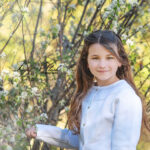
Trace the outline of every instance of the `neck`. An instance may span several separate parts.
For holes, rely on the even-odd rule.
[[[108,80],[101,81],[97,81],[97,85],[100,86],[106,86],[114,83],[120,80],[118,77],[115,77],[114,79],[107,81]]]

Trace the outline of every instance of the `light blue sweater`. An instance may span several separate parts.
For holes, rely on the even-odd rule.
[[[87,150],[135,150],[139,140],[140,136],[141,127],[142,119],[142,105],[141,100],[135,93],[132,87],[124,80],[120,80],[108,86],[92,86],[89,90],[83,101],[82,106],[82,112],[80,128],[80,135],[74,135],[72,131],[67,129],[62,129],[54,126],[37,124],[37,135],[36,139],[38,139],[48,143],[54,145],[61,147],[72,149]]]

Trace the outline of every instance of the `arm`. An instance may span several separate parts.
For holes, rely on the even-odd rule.
[[[38,124],[36,125],[37,129],[37,135],[36,139],[41,140],[52,145],[59,146],[57,147],[67,148],[78,149],[79,145],[79,142],[78,135],[74,135],[72,131],[67,129],[62,129],[58,127],[50,125],[44,125]]]
[[[114,121],[112,129],[112,144],[111,142],[112,149],[110,150],[136,150],[136,146],[138,143],[140,137],[140,133],[142,120],[142,106],[140,98],[134,93],[128,92],[130,93],[125,92],[124,94],[120,94],[120,96],[118,99],[115,110],[116,110],[115,113]]]

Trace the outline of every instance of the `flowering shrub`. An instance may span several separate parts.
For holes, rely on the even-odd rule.
[[[69,102],[72,97],[75,90],[75,83],[74,78],[76,61],[83,46],[83,38],[88,34],[94,30],[101,29],[111,29],[122,37],[122,41],[125,46],[130,59],[133,72],[136,83],[142,93],[145,97],[147,101],[150,95],[149,89],[149,49],[147,40],[149,32],[150,26],[146,21],[149,20],[150,5],[149,1],[127,0],[115,0],[111,1],[103,0],[96,0],[84,1],[80,0],[76,1],[66,0],[56,2],[52,1],[47,2],[42,0],[38,1],[22,0],[7,0],[3,1],[1,0],[0,3],[0,38],[0,121],[0,150],[31,150],[35,146],[37,150],[44,149],[45,144],[36,146],[34,141],[27,139],[25,135],[25,129],[37,123],[50,123],[56,125],[59,118],[60,111],[63,110],[68,113],[69,107],[68,109]]]

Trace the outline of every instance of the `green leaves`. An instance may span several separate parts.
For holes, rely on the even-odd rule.
[[[51,26],[52,38],[54,39],[58,37],[58,34],[60,30],[60,25],[58,24],[54,25]]]
[[[82,0],[73,1],[69,0],[62,0],[59,4],[54,1],[44,2],[37,32],[34,55],[33,60],[30,60],[30,56],[33,42],[33,37],[35,29],[37,17],[39,10],[39,1],[30,2],[28,6],[23,4],[26,2],[23,0],[18,1],[12,0],[0,0],[0,24],[3,24],[0,26],[1,34],[0,45],[1,49],[7,41],[10,36],[12,37],[4,50],[0,55],[0,106],[1,122],[6,124],[2,124],[2,128],[0,128],[0,139],[6,136],[4,145],[1,146],[0,149],[11,149],[9,142],[12,142],[13,148],[15,150],[27,150],[28,145],[31,145],[26,139],[24,132],[25,128],[38,122],[47,123],[47,120],[55,120],[51,114],[47,113],[52,111],[53,102],[59,109],[61,108],[68,112],[69,108],[66,104],[68,104],[75,89],[74,80],[75,82],[75,65],[83,45],[83,40],[85,36],[94,30],[100,29],[110,29],[117,33],[119,31],[122,41],[129,56],[134,73],[138,72],[135,78],[137,85],[140,86],[146,78],[150,71],[149,66],[146,66],[150,56],[148,43],[149,37],[149,32],[150,27],[147,22],[149,17],[148,1],[144,2],[145,6],[139,6],[138,2],[137,0],[128,1],[122,0],[105,1],[103,0],[90,0],[84,15],[83,12],[86,2]],[[138,7],[139,15],[133,21],[135,14],[131,17],[129,12],[132,8]],[[23,20],[18,27],[15,34],[11,34],[19,20],[23,14]],[[144,94],[148,88],[147,81],[141,89]],[[7,124],[11,124],[11,128],[6,129]],[[76,33],[74,42],[71,41]],[[77,29],[81,19],[81,23],[77,32]],[[15,135],[12,139],[8,138],[12,135]],[[94,14],[97,9],[98,11],[94,18]],[[128,25],[133,22],[132,26]],[[51,105],[47,103],[51,101]],[[8,134],[6,134],[5,130],[7,130]],[[65,93],[62,91],[68,91]],[[98,9],[96,8],[100,5]]]

